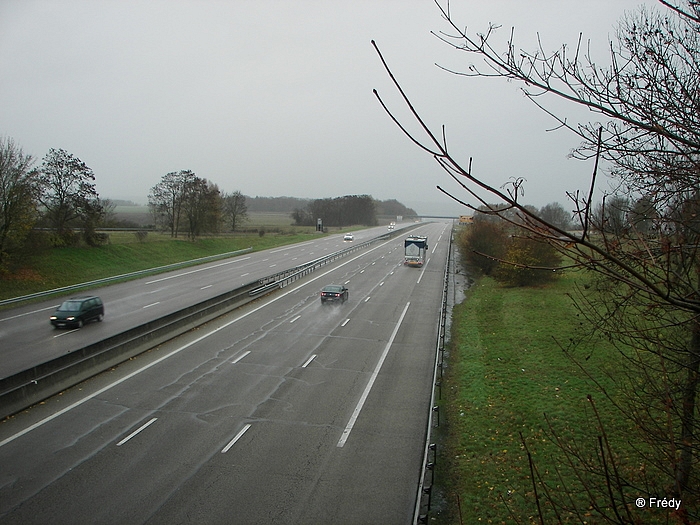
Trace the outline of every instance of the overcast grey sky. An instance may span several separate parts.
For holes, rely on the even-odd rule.
[[[0,135],[10,137],[39,163],[49,148],[63,148],[83,160],[95,173],[100,197],[145,202],[150,188],[167,172],[188,169],[216,183],[224,192],[237,190],[252,196],[334,197],[349,194],[370,194],[381,200],[395,198],[422,213],[459,213],[460,208],[434,188],[437,184],[454,187],[433,160],[410,143],[385,114],[371,92],[375,87],[391,106],[399,109],[402,105],[369,41],[375,40],[416,107],[436,129],[445,123],[450,146],[461,159],[474,158],[474,171],[499,186],[514,175],[527,178],[524,202],[538,206],[557,201],[568,207],[565,192],[585,188],[593,165],[566,159],[577,139],[565,131],[547,132],[555,123],[523,98],[516,84],[495,80],[458,77],[437,69],[435,63],[464,70],[475,58],[453,50],[429,33],[448,29],[432,0],[348,0],[344,1],[200,0],[0,0]],[[505,43],[513,25],[519,45],[532,50],[538,31],[546,49],[554,50],[565,42],[574,45],[580,32],[592,40],[600,63],[607,63],[606,46],[622,13],[642,4],[655,4],[654,0],[451,0],[452,9],[460,23],[474,32],[483,32],[490,21],[503,26],[495,41]],[[571,110],[570,118],[589,117]]]

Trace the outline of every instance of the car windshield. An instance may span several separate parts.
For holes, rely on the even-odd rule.
[[[81,306],[81,302],[79,301],[73,301],[69,300],[62,303],[58,309],[61,311],[65,311],[72,312],[79,311]]]
[[[327,292],[338,293],[342,291],[342,287],[340,286],[327,286],[322,290],[325,292]]]

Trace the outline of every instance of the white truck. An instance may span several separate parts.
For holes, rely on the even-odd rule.
[[[427,236],[421,236],[413,235],[406,238],[404,243],[405,251],[404,265],[415,267],[422,267],[425,263],[428,246],[428,241]]]

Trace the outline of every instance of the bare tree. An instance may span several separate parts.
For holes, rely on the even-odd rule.
[[[223,199],[223,212],[227,221],[231,226],[231,231],[235,231],[240,224],[248,219],[248,209],[245,196],[239,191],[237,190],[229,194],[224,194]]]
[[[182,170],[178,172],[170,172],[163,176],[160,182],[151,188],[148,198],[148,205],[154,217],[156,225],[160,224],[169,230],[172,237],[177,237],[179,232],[181,218],[183,213],[183,206],[187,185],[194,180],[195,174],[190,170]]]
[[[220,192],[217,186],[206,179],[194,176],[196,177],[189,179],[184,187],[183,204],[183,213],[187,220],[188,224],[188,235],[190,239],[194,240],[203,233],[208,232],[217,232],[221,221],[222,213],[221,199]]]
[[[550,203],[546,205],[539,210],[539,216],[543,218],[547,222],[553,224],[562,229],[565,230],[569,229],[571,225],[571,213],[566,210],[561,204],[554,202],[556,203]]]
[[[618,236],[629,233],[630,224],[628,219],[628,215],[631,211],[631,204],[629,199],[618,195],[605,196],[602,202],[594,207],[591,217],[591,224],[599,231],[609,233]]]
[[[513,32],[503,51],[491,45],[498,27],[491,25],[485,33],[472,36],[452,16],[448,5],[437,4],[450,30],[437,36],[456,49],[481,59],[483,65],[470,64],[466,71],[451,71],[459,75],[503,78],[521,82],[524,95],[582,140],[573,153],[575,158],[596,160],[588,191],[570,193],[579,232],[569,232],[518,201],[525,179],[517,178],[499,188],[487,183],[465,165],[453,157],[448,149],[445,130],[432,131],[416,109],[373,42],[390,77],[425,136],[413,135],[395,116],[375,90],[376,97],[392,119],[417,146],[432,155],[449,176],[467,193],[465,198],[437,188],[470,209],[481,207],[520,227],[527,236],[546,241],[577,264],[599,276],[598,286],[579,298],[579,305],[590,317],[591,325],[633,353],[626,354],[640,366],[653,361],[656,367],[646,369],[646,380],[653,381],[631,415],[633,420],[647,423],[655,416],[664,415],[666,424],[641,434],[657,448],[653,466],[668,476],[657,481],[657,487],[669,487],[674,496],[688,498],[698,495],[697,392],[700,379],[700,226],[698,222],[700,177],[700,5],[690,0],[681,5],[661,0],[667,12],[642,9],[626,16],[619,24],[615,42],[610,45],[610,66],[602,68],[587,54],[581,38],[572,52],[565,46],[551,54],[540,48],[531,53],[517,48]],[[652,235],[633,228],[594,229],[594,196],[601,158],[611,163],[609,175],[623,194],[646,200]],[[587,108],[600,116],[602,121],[573,125],[546,108],[547,95]],[[483,190],[500,201],[498,209],[478,196]]]

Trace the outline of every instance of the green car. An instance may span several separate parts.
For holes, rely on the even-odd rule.
[[[104,316],[104,306],[102,300],[96,296],[75,297],[65,301],[61,304],[50,318],[50,322],[55,328],[73,326],[80,328],[89,321],[94,320],[101,322]]]

